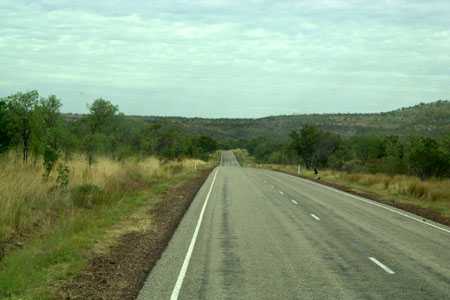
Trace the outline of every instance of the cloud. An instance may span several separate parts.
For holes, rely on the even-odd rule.
[[[333,0],[297,1],[165,0],[124,2],[120,1],[44,1],[4,0],[0,6],[0,66],[0,93],[6,94],[18,89],[40,88],[47,92],[60,92],[71,110],[85,110],[85,103],[77,104],[79,91],[111,97],[130,113],[208,115],[212,116],[237,115],[236,107],[242,107],[239,116],[272,114],[261,108],[278,107],[284,114],[312,107],[321,112],[326,102],[329,110],[339,111],[344,101],[347,106],[365,110],[360,101],[378,101],[380,108],[388,102],[394,107],[402,105],[407,101],[443,98],[448,92],[450,53],[450,6],[447,1],[435,0],[432,5],[419,1],[353,1]],[[317,105],[304,104],[308,96],[316,100]],[[144,109],[137,108],[140,103]]]

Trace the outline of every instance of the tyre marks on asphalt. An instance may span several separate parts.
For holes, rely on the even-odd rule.
[[[232,198],[230,194],[229,180],[226,176],[222,192],[222,201],[223,205],[222,216],[221,242],[222,252],[222,262],[221,271],[223,283],[223,294],[228,298],[234,298],[238,296],[233,293],[233,290],[237,291],[241,291],[242,277],[242,269],[240,259],[235,250],[236,246],[237,238],[233,230],[232,221],[230,217],[230,211],[232,202]]]

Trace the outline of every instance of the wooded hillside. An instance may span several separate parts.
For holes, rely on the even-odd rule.
[[[132,117],[141,118],[151,122],[159,122],[163,121],[183,128],[194,133],[207,135],[219,139],[235,140],[242,139],[252,139],[256,137],[264,137],[283,141],[288,139],[289,133],[293,130],[297,130],[307,124],[317,126],[324,130],[346,136],[359,135],[391,135],[408,136],[413,135],[438,136],[450,132],[450,101],[440,101],[417,105],[388,112],[361,114],[309,114],[274,116],[256,119],[217,119],[195,118],[169,117]]]

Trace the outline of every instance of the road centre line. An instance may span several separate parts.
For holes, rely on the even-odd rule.
[[[314,214],[311,214],[312,217],[317,220],[320,221],[320,218]]]
[[[391,274],[395,274],[395,272],[385,265],[379,261],[375,258],[373,257],[369,257],[370,260],[385,271],[386,273]]]
[[[188,268],[194,248],[201,225],[206,207],[214,186],[218,172],[218,169],[216,169],[213,179],[206,197],[199,216],[195,229],[184,260],[170,298],[172,300],[177,300]]]

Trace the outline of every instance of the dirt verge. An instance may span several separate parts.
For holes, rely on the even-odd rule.
[[[347,186],[331,182],[324,180],[319,180],[301,176],[284,170],[273,169],[271,170],[275,171],[288,174],[296,177],[300,177],[307,180],[311,181],[343,191],[348,193],[366,198],[377,202],[395,207],[415,214],[426,219],[423,219],[424,222],[427,219],[445,225],[450,226],[450,219],[436,211],[432,209],[418,206],[413,204],[395,201],[394,199],[386,199],[374,193],[364,192],[355,190]]]
[[[106,254],[92,258],[83,272],[61,288],[58,293],[57,299],[95,299],[122,300],[135,299],[143,285],[147,276],[160,257],[170,240],[183,216],[200,188],[212,170],[205,170],[195,178],[181,185],[172,188],[164,194],[163,199],[148,212],[152,217],[152,229],[141,233],[129,233],[122,236],[117,244]]]

